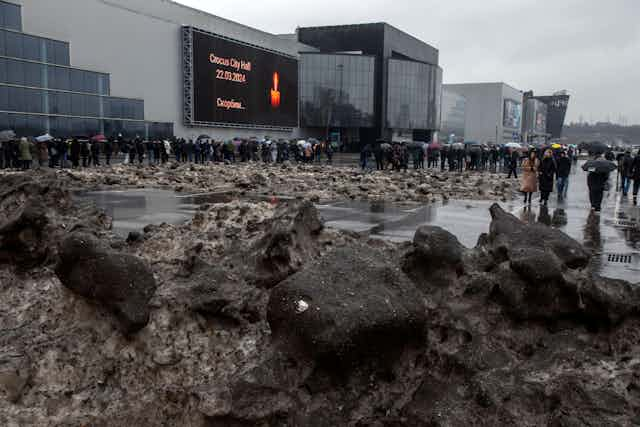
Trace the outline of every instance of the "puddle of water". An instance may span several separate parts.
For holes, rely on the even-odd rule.
[[[107,213],[113,220],[113,232],[125,238],[130,232],[141,231],[146,225],[163,223],[176,224],[181,224],[191,219],[200,205],[211,203],[223,203],[231,201],[231,196],[227,193],[206,193],[190,195],[177,194],[172,191],[157,189],[132,189],[130,190],[84,192],[76,195],[79,204],[92,203]]]
[[[613,191],[606,194],[601,217],[590,213],[586,184],[586,174],[574,171],[571,180],[571,188],[566,202],[558,202],[552,197],[548,208],[543,208],[534,203],[531,208],[525,207],[520,200],[502,204],[503,208],[525,222],[540,222],[556,227],[593,250],[597,254],[593,259],[594,270],[605,276],[638,282],[640,270],[640,209],[626,200],[621,200],[618,194]],[[474,247],[480,234],[488,232],[491,219],[489,211],[492,201],[452,201],[448,203],[432,204],[393,203],[357,201],[342,201],[317,206],[328,227],[368,234],[372,237],[386,239],[397,242],[411,241],[418,227],[425,225],[435,225],[451,231],[466,247]],[[201,204],[228,202],[233,198],[229,192],[219,192],[190,195],[177,194],[171,191],[152,189],[139,189],[120,191],[88,192],[78,195],[80,202],[91,202],[107,212],[114,220],[114,232],[125,237],[132,231],[141,231],[146,225],[164,223],[179,224],[190,220]],[[609,262],[609,253],[633,254],[631,263]],[[273,200],[274,196],[245,195],[248,200]]]

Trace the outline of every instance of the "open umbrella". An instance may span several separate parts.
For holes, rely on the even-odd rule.
[[[106,141],[106,137],[102,134],[100,134],[92,137],[91,140],[93,142],[102,142]]]
[[[521,144],[515,142],[512,142],[505,144],[505,147],[508,148],[518,149],[522,148]]]
[[[463,143],[455,143],[450,146],[454,149],[464,149],[464,147],[465,147]]]
[[[197,140],[207,139],[211,139],[211,137],[209,135],[203,134],[199,136],[198,136]]]
[[[16,139],[16,135],[14,131],[12,130],[5,130],[0,132],[0,141],[4,142],[6,141],[10,141]]]
[[[560,149],[563,147],[560,145],[561,144],[555,143],[551,145],[551,148],[554,149]]]
[[[42,135],[35,138],[37,142],[48,142],[54,139],[52,136],[47,133],[47,134]]]
[[[413,149],[422,149],[424,143],[419,141],[412,141],[407,144],[408,148]]]
[[[434,142],[430,144],[429,144],[428,148],[432,150],[440,150],[442,148],[441,144],[437,143],[438,142]]]
[[[617,165],[613,162],[600,158],[601,159],[590,160],[586,162],[583,166],[583,170],[590,172],[594,172],[600,174],[608,174],[612,172],[617,169]]]
[[[464,144],[466,146],[479,146],[481,145],[480,142],[476,141],[465,141]]]

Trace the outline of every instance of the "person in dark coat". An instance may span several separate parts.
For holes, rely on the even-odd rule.
[[[140,164],[141,166],[143,163],[145,150],[145,146],[141,138],[137,138],[135,144],[135,148],[137,152],[139,165]]]
[[[557,171],[555,160],[554,160],[552,151],[548,148],[544,153],[540,166],[539,173],[539,184],[541,195],[541,203],[543,206],[547,206],[550,193],[553,191],[554,182]]]
[[[82,140],[80,143],[80,154],[82,158],[82,167],[86,167],[90,166],[89,160],[90,152],[90,144],[88,140]]]
[[[135,165],[135,161],[137,153],[136,142],[131,140],[128,146],[129,154],[129,161],[131,165]]]
[[[100,144],[98,141],[94,141],[91,145],[91,156],[93,163],[94,166],[100,166]]]
[[[587,180],[592,211],[593,210],[598,213],[600,212],[604,193],[609,178],[609,174],[616,169],[616,165],[610,161],[610,167],[607,172],[604,168],[595,166],[598,166],[603,162],[602,155],[598,153],[593,160],[587,162],[582,166],[583,170],[588,171],[589,173]]]
[[[568,183],[572,165],[571,159],[567,155],[566,151],[562,151],[557,161],[557,183],[558,199],[563,201],[566,197],[568,189]]]
[[[360,155],[360,165],[362,170],[366,170],[367,168],[367,162],[371,152],[372,151],[371,144],[366,144],[362,149]]]
[[[110,165],[111,158],[113,151],[113,147],[114,139],[115,138],[111,137],[109,139],[105,141],[104,145],[104,149],[106,165]]]
[[[74,168],[78,168],[79,166],[79,162],[81,151],[81,146],[80,142],[76,139],[73,139],[70,146],[70,155],[73,169]]]
[[[513,175],[515,179],[518,179],[517,173],[517,169],[519,160],[519,155],[518,151],[514,148],[511,152],[509,165],[508,180]]]
[[[639,151],[633,160],[632,167],[631,176],[633,180],[633,204],[637,204],[638,193],[640,189],[640,153]]]
[[[619,170],[621,178],[621,187],[624,198],[627,196],[629,191],[631,182],[633,175],[633,167],[634,159],[631,155],[631,152],[627,150],[624,155],[620,161],[620,170]]]

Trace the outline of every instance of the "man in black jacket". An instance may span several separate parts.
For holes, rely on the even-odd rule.
[[[616,170],[616,165],[614,162],[607,160],[603,160],[601,154],[596,154],[595,158],[586,162],[583,166],[583,170],[589,172],[587,180],[589,191],[591,205],[592,209],[598,214],[601,210],[602,201],[605,188],[608,181],[610,172]]]
[[[570,159],[567,155],[566,151],[562,151],[557,161],[557,182],[558,200],[565,200],[568,190],[568,182],[572,164]]]
[[[511,152],[509,166],[508,180],[513,175],[515,179],[518,179],[517,172],[518,163],[519,159],[519,154],[518,152],[514,147]]]
[[[625,198],[628,194],[630,187],[631,180],[633,175],[632,172],[633,167],[634,159],[631,155],[631,151],[627,150],[622,158],[620,162],[621,187],[623,195]]]
[[[632,161],[631,176],[634,182],[633,185],[633,200],[634,204],[637,204],[638,193],[640,189],[640,151]]]

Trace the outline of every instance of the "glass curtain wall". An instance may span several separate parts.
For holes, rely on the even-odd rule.
[[[365,128],[374,126],[374,91],[375,57],[371,56],[342,54],[323,54],[310,53],[301,55],[300,64],[300,97],[301,127]]]
[[[441,112],[442,69],[438,66],[412,61],[393,59],[388,59],[388,87],[386,128],[409,130],[415,129],[438,130],[440,126]]]

